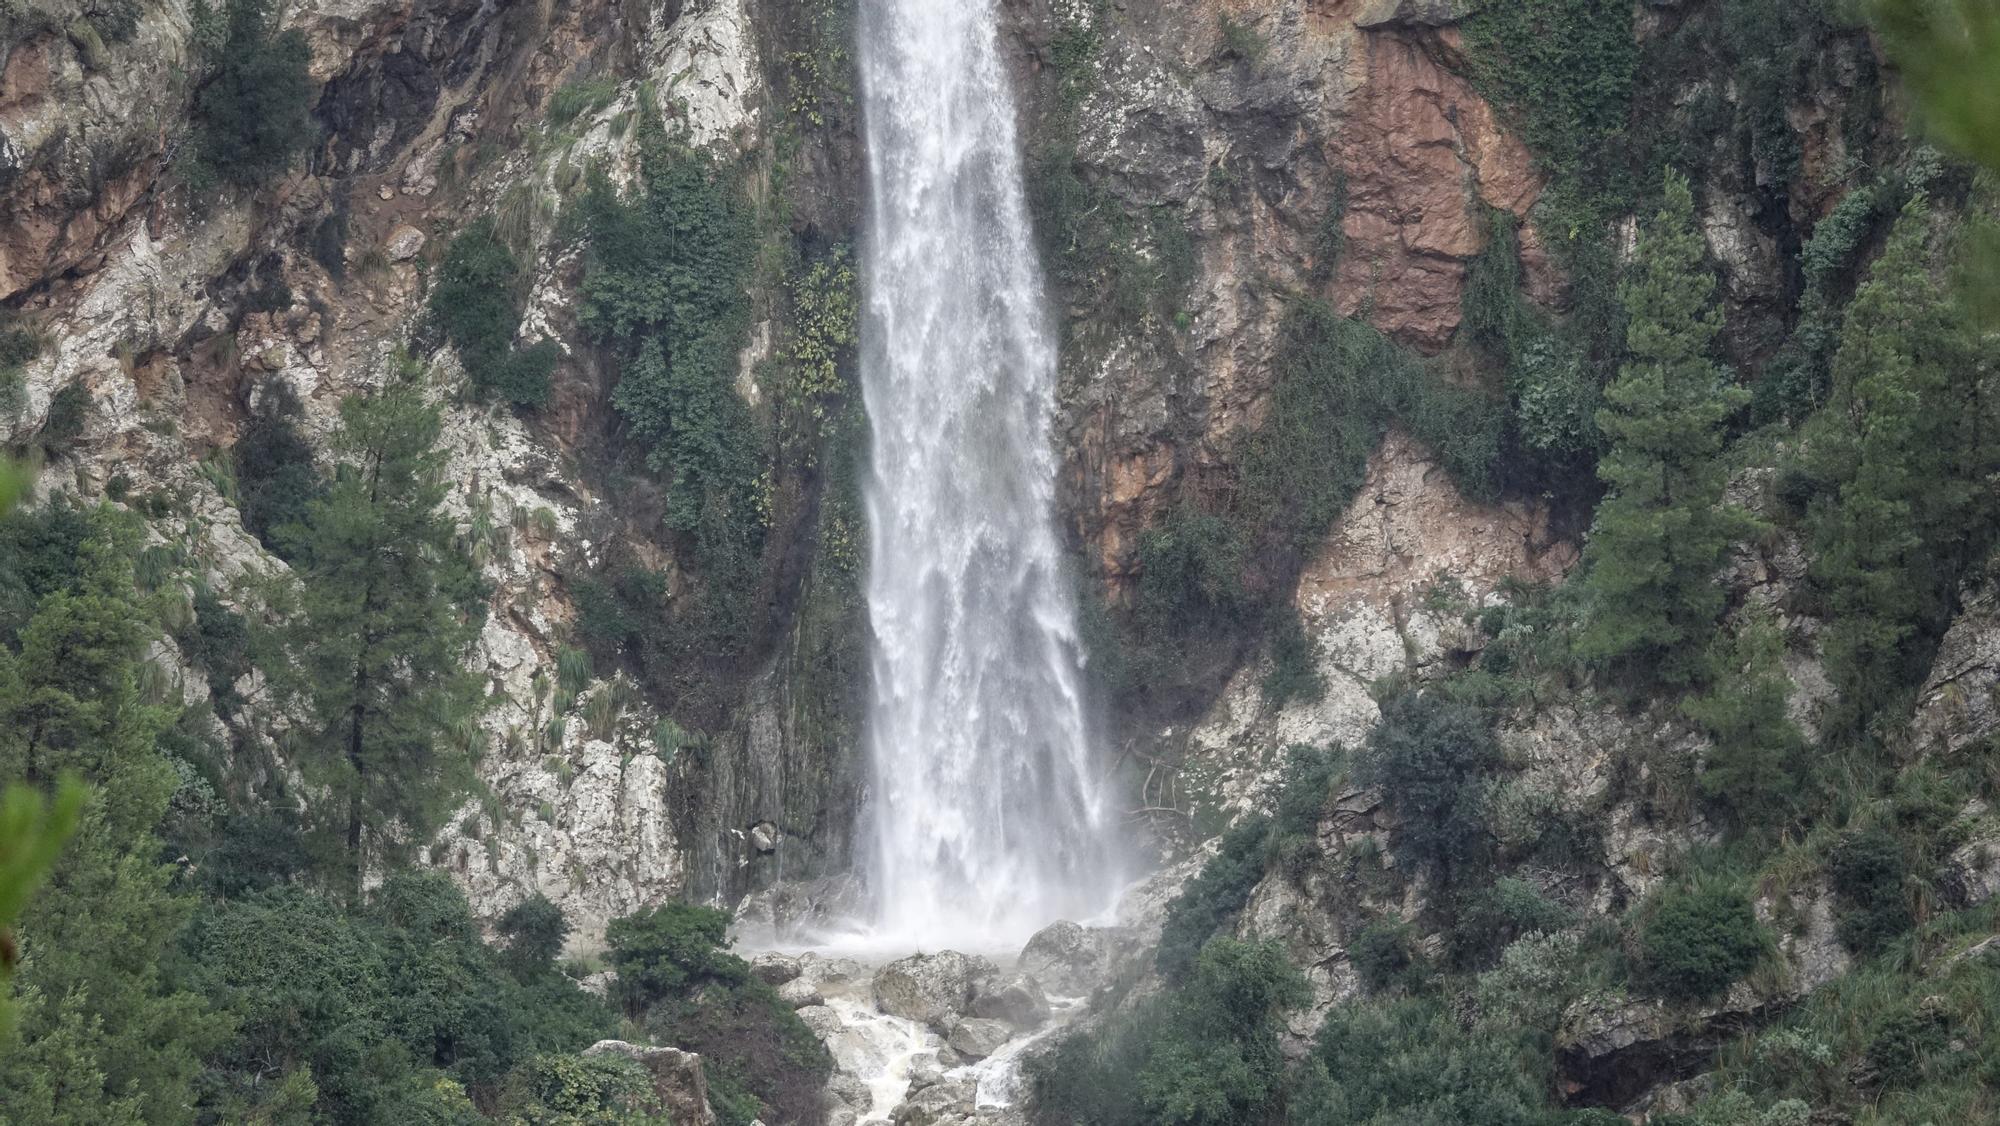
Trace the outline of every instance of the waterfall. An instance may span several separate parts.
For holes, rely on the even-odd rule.
[[[873,689],[867,736],[872,772],[867,869],[879,931],[921,946],[998,947],[1056,919],[1094,914],[1107,907],[1117,881],[1107,845],[1107,811],[1086,721],[1074,599],[1053,524],[1056,458],[1051,447],[1057,358],[1025,202],[1012,92],[997,44],[995,0],[864,0],[861,59],[870,195],[864,259],[863,385],[872,431],[872,468],[866,485]]]

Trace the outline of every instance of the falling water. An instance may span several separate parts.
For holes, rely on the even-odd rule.
[[[1052,920],[1094,913],[1108,903],[1116,877],[1107,853],[1104,809],[1084,713],[1074,605],[1052,522],[1056,462],[1050,444],[1056,361],[1024,198],[1011,89],[998,51],[994,0],[865,0],[861,47],[870,183],[862,378],[874,438],[868,494],[874,694],[870,716],[872,868],[878,931],[920,946],[999,947]]]

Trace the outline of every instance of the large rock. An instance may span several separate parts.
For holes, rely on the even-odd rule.
[[[1014,1030],[1006,1021],[995,1019],[971,1017],[960,1021],[952,1027],[946,1040],[949,1046],[971,1061],[982,1060],[992,1055],[1014,1037]]]
[[[1023,949],[1019,964],[1020,971],[1037,982],[1050,993],[1059,996],[1083,996],[1110,979],[1127,944],[1123,931],[1111,928],[1092,928],[1066,921],[1052,924],[1034,935]]]
[[[795,1009],[824,1005],[824,999],[816,986],[811,982],[801,979],[795,979],[777,987],[777,995],[782,1002]]]
[[[669,1047],[642,1047],[618,1040],[603,1040],[586,1049],[585,1055],[620,1055],[637,1061],[650,1075],[654,1091],[671,1121],[678,1126],[714,1126],[716,1117],[708,1101],[705,1076],[700,1056]]]
[[[801,976],[802,966],[799,958],[779,952],[767,951],[756,955],[750,959],[751,973],[767,985],[781,986]]]
[[[1018,1032],[1030,1031],[1046,1023],[1051,1014],[1051,1008],[1043,990],[1034,978],[1021,974],[1014,974],[1002,979],[983,981],[976,986],[969,1010],[973,1017],[1002,1020]]]
[[[945,951],[931,955],[914,955],[886,965],[876,974],[873,985],[877,1008],[885,1013],[928,1025],[944,1034],[955,1019],[968,1012],[976,985],[999,974],[991,960],[954,951]]]

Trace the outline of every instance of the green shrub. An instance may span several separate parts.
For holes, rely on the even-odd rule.
[[[498,921],[496,929],[507,940],[502,960],[517,977],[526,979],[551,971],[569,933],[569,927],[561,909],[539,893],[510,908]]]
[[[553,341],[542,340],[525,349],[513,348],[522,317],[520,291],[522,270],[513,256],[495,236],[492,220],[483,218],[474,222],[454,239],[437,271],[427,303],[430,315],[454,346],[478,390],[495,394],[515,405],[534,407],[546,404],[551,390],[550,377],[561,351]]]
[[[192,115],[194,164],[190,179],[198,189],[213,177],[240,187],[254,186],[286,171],[297,154],[312,144],[317,133],[310,112],[315,90],[307,69],[311,57],[304,35],[296,29],[279,32],[271,0],[227,0],[226,36],[221,42],[214,75],[197,92]],[[198,27],[209,18],[205,0],[198,0],[194,18]]]
[[[1315,640],[1307,634],[1296,611],[1280,612],[1270,634],[1271,667],[1261,682],[1262,695],[1269,706],[1281,708],[1295,701],[1315,702],[1323,698],[1326,688],[1325,680],[1318,668],[1318,648]]]
[[[1905,847],[1897,835],[1878,827],[1850,835],[1837,846],[1828,861],[1828,875],[1841,909],[1836,926],[1842,942],[1858,955],[1867,956],[1877,954],[1916,925],[1906,886],[1910,873]]]
[[[1411,999],[1384,1005],[1348,1005],[1334,1008],[1321,1029],[1291,1105],[1291,1120],[1321,1126],[1382,1126],[1389,1123],[1481,1124],[1485,1126],[1549,1126],[1567,1120],[1552,1107],[1548,1075],[1529,1069],[1526,1062],[1538,1058],[1528,1048],[1524,1030],[1484,1027],[1468,1031],[1441,1002]]]
[[[579,117],[594,116],[612,103],[618,96],[618,81],[610,75],[573,78],[550,95],[546,111],[546,118],[550,125],[559,128],[566,126]]]
[[[1523,138],[1555,174],[1597,188],[1613,188],[1625,140],[1638,61],[1632,6],[1619,0],[1519,0],[1483,6],[1464,21],[1463,27],[1474,80],[1493,101],[1518,122]]]
[[[1640,930],[1641,974],[1649,990],[1672,1000],[1701,1001],[1716,998],[1756,967],[1769,946],[1769,937],[1757,920],[1749,898],[1740,890],[1717,883],[1698,883],[1690,887],[1670,888],[1657,894],[1649,904]]]
[[[1145,627],[1154,632],[1183,635],[1228,624],[1245,610],[1249,598],[1242,584],[1243,544],[1230,522],[1185,505],[1171,511],[1163,522],[1141,534],[1137,555],[1140,569],[1136,613]]]
[[[1264,871],[1271,822],[1259,816],[1244,820],[1224,835],[1218,851],[1168,908],[1154,962],[1168,980],[1183,980],[1192,973],[1202,947],[1241,911]]]
[[[1030,1117],[1035,1123],[1110,1126],[1219,1126],[1266,1121],[1282,1105],[1285,1064],[1278,1040],[1284,1014],[1311,997],[1304,981],[1276,943],[1245,943],[1219,936],[1202,947],[1185,981],[1108,1020],[1104,1028],[1063,1036],[1049,1051],[1032,1056],[1024,1066],[1030,1089]]]
[[[242,523],[267,548],[290,562],[294,557],[291,536],[280,534],[280,529],[303,527],[309,507],[325,490],[325,482],[315,466],[314,450],[297,429],[304,410],[290,384],[281,380],[268,381],[255,409],[232,451]]]
[[[500,1120],[510,1126],[671,1126],[650,1075],[639,1061],[613,1053],[594,1055],[540,1055],[531,1060],[510,1081],[499,1101]]]
[[[610,961],[619,974],[616,996],[661,1041],[703,1055],[723,1121],[744,1126],[753,1118],[780,1121],[817,1121],[820,1111],[819,1098],[833,1062],[814,1034],[769,986],[751,976],[748,964],[726,950],[729,914],[718,910],[681,904],[667,905],[613,921],[606,932]]]
[[[11,415],[18,411],[24,398],[25,382],[24,367],[38,356],[42,348],[41,338],[30,330],[13,324],[10,320],[0,322],[0,415]]]
[[[1421,969],[1413,927],[1400,920],[1376,920],[1360,931],[1349,944],[1348,955],[1352,965],[1364,986],[1377,992],[1411,985],[1418,979]]]
[[[1492,855],[1493,838],[1484,821],[1486,789],[1502,761],[1500,748],[1483,715],[1473,707],[1449,700],[1435,692],[1410,692],[1389,701],[1358,762],[1360,781],[1379,788],[1397,810],[1399,821],[1390,841],[1400,864],[1429,870],[1448,884],[1457,873],[1482,866]]]
[[[37,441],[44,451],[53,456],[66,452],[83,434],[91,405],[91,398],[88,388],[79,381],[73,381],[60,388],[51,398],[43,426],[37,436]]]
[[[1575,924],[1576,914],[1568,908],[1543,896],[1530,882],[1514,877],[1502,877],[1489,886],[1464,896],[1457,907],[1447,939],[1448,952],[1454,966],[1467,969],[1490,966],[1511,943],[1530,934],[1557,932]]]

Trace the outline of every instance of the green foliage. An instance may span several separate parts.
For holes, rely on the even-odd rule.
[[[18,411],[22,404],[25,377],[23,368],[40,354],[43,346],[41,338],[30,329],[21,327],[11,317],[0,319],[0,415],[11,416]]]
[[[1393,419],[1436,452],[1463,491],[1478,498],[1493,495],[1505,416],[1500,404],[1477,390],[1455,385],[1361,321],[1341,318],[1322,302],[1302,302],[1287,316],[1281,338],[1273,403],[1264,425],[1244,438],[1239,453],[1244,498],[1237,522],[1276,542],[1282,551],[1299,552],[1316,543],[1350,503],[1363,481],[1367,461]]]
[[[1325,679],[1318,669],[1317,643],[1306,632],[1296,610],[1276,613],[1276,622],[1270,631],[1271,667],[1261,682],[1261,690],[1266,703],[1273,707],[1282,708],[1295,701],[1315,702],[1323,698],[1326,688]]]
[[[502,1097],[499,1120],[507,1126],[671,1126],[646,1070],[635,1060],[609,1053],[594,1055],[543,1055],[529,1062]]]
[[[1500,749],[1485,717],[1475,708],[1449,700],[1433,691],[1406,693],[1388,702],[1358,761],[1358,781],[1380,788],[1398,810],[1399,826],[1393,842],[1399,864],[1431,870],[1443,884],[1484,864],[1492,854],[1493,838],[1484,821],[1487,787],[1502,763]]]
[[[1668,888],[1656,894],[1646,906],[1639,934],[1641,976],[1648,989],[1673,1000],[1700,1001],[1717,997],[1755,968],[1772,944],[1756,917],[1748,897],[1740,889],[1717,882],[1698,882],[1690,886]]]
[[[1984,79],[2000,68],[2000,11],[1988,0],[1873,0],[1872,9],[1905,81],[1916,94],[1924,111],[1924,125],[1939,138],[1990,168],[2000,168],[2000,90]]]
[[[1388,1126],[1392,1123],[1479,1123],[1494,1126],[1551,1126],[1566,1119],[1551,1108],[1546,1076],[1525,1067],[1521,1030],[1499,1028],[1464,1029],[1444,1004],[1428,999],[1412,999],[1381,1006],[1336,1007],[1321,1029],[1292,1108],[1293,1120],[1323,1126]]]
[[[1629,359],[1607,391],[1597,422],[1611,441],[1598,472],[1612,491],[1599,508],[1586,552],[1588,589],[1593,601],[1588,628],[1579,640],[1579,652],[1632,679],[1685,685],[1700,673],[1698,658],[1712,636],[1725,596],[1714,579],[1730,542],[1755,527],[1746,514],[1723,503],[1725,468],[1721,456],[1729,416],[1748,401],[1747,393],[1730,386],[1710,355],[1721,320],[1711,303],[1715,280],[1703,266],[1704,242],[1694,226],[1694,199],[1686,179],[1669,175],[1665,206],[1643,232],[1631,274],[1620,294],[1630,317],[1627,333]]]
[[[631,1011],[639,1011],[662,1000],[683,994],[711,981],[728,987],[748,980],[747,963],[726,951],[729,914],[716,909],[670,902],[650,910],[614,920],[607,929],[608,959],[618,972],[617,995]]]
[[[285,172],[299,152],[310,145],[318,133],[310,113],[315,90],[307,69],[311,56],[303,34],[296,29],[278,32],[276,12],[269,0],[227,0],[226,31],[212,60],[216,68],[197,93],[192,114],[190,184],[199,189],[216,179],[237,187],[252,187]],[[198,29],[211,17],[205,0],[198,0],[193,18]]]
[[[1638,56],[1631,5],[1618,0],[1520,0],[1480,6],[1463,24],[1473,77],[1488,95],[1517,119],[1523,138],[1556,175],[1608,190],[1617,183],[1617,162],[1630,116]]]
[[[1249,817],[1224,834],[1218,850],[1168,907],[1154,961],[1162,974],[1170,980],[1183,980],[1193,972],[1202,947],[1241,911],[1264,871],[1270,824],[1266,819]]]
[[[313,448],[297,430],[304,409],[288,382],[272,380],[266,386],[232,452],[243,525],[269,549],[290,562],[294,533],[280,531],[304,524],[311,503],[323,493],[325,484],[315,465]]]
[[[609,74],[572,78],[550,95],[545,112],[546,121],[553,127],[561,129],[579,117],[593,117],[612,103],[618,96],[618,81]]]
[[[315,1119],[340,1123],[426,1120],[418,1113],[438,1113],[438,1089],[444,1076],[475,1089],[492,1090],[514,1068],[547,1053],[577,1051],[611,1032],[611,1014],[594,998],[555,976],[524,984],[501,969],[500,958],[483,944],[462,895],[442,873],[398,873],[380,888],[366,912],[352,913],[296,887],[275,889],[204,909],[181,938],[190,978],[212,1003],[238,1020],[236,1036],[213,1060],[206,1106],[222,1120],[242,1121],[263,1109],[271,1076],[310,1075]],[[447,1121],[479,1122],[462,1094]]]
[[[735,385],[738,358],[751,324],[747,284],[755,241],[755,226],[737,171],[666,139],[656,119],[640,123],[643,191],[623,201],[602,177],[596,177],[581,206],[590,245],[579,313],[583,327],[625,353],[613,403],[647,453],[647,465],[669,480],[666,523],[690,548],[687,558],[701,581],[700,592],[678,616],[679,648],[690,659],[727,659],[746,651],[756,624],[751,612],[768,514],[765,439]]]
[[[1501,877],[1491,885],[1465,895],[1458,905],[1447,940],[1448,957],[1460,969],[1490,966],[1511,943],[1530,935],[1562,931],[1576,923],[1574,911],[1545,897],[1532,884],[1515,877]]]
[[[493,221],[482,218],[465,229],[453,240],[437,270],[427,304],[430,315],[456,349],[479,392],[496,394],[514,405],[536,407],[545,405],[551,393],[550,377],[561,351],[553,341],[541,340],[522,350],[513,347],[522,317],[521,289],[522,269],[512,254],[495,236]]]
[[[47,455],[56,456],[65,453],[83,434],[91,405],[89,389],[79,381],[73,381],[58,389],[51,398],[43,425],[37,435],[37,442]]]
[[[1412,926],[1400,920],[1378,920],[1371,923],[1354,936],[1348,950],[1350,962],[1365,987],[1377,992],[1413,985],[1419,980],[1423,969]]]
[[[1800,783],[1805,771],[1806,740],[1786,712],[1790,683],[1781,662],[1784,643],[1774,626],[1751,621],[1730,639],[1719,639],[1711,658],[1710,689],[1684,703],[1685,711],[1713,740],[1699,781],[1703,795],[1725,814],[1737,832],[1773,832],[1792,821],[1800,798]]]
[[[606,933],[611,965],[619,972],[616,998],[661,1041],[703,1055],[720,1117],[734,1126],[747,1126],[751,1118],[782,1121],[817,1121],[822,1087],[833,1063],[815,1035],[769,986],[751,976],[748,963],[726,950],[729,914],[710,908],[673,903],[613,921]]]
[[[20,950],[12,929],[75,830],[88,791],[74,778],[62,781],[53,797],[46,797],[34,787],[16,783],[0,791],[0,988],[7,988],[18,963]],[[0,995],[0,1043],[10,1034],[12,1023],[11,991]]]
[[[569,933],[569,927],[560,909],[543,895],[537,894],[513,906],[499,918],[495,928],[507,941],[502,961],[516,977],[526,980],[552,971]]]
[[[321,832],[339,835],[356,880],[367,862],[365,833],[398,821],[416,836],[448,806],[463,781],[469,754],[457,733],[459,720],[483,707],[483,687],[462,665],[484,617],[484,590],[478,574],[459,548],[453,524],[439,509],[446,490],[437,443],[442,422],[417,380],[404,376],[379,392],[343,402],[336,444],[345,461],[325,495],[309,503],[305,523],[292,535],[302,603],[290,626],[302,676],[297,692],[310,709],[311,722],[301,733],[301,765],[334,793],[314,810]]]
[[[1249,598],[1242,585],[1243,547],[1237,531],[1228,521],[1184,505],[1171,511],[1163,522],[1143,533],[1138,547],[1139,579],[1136,614],[1145,627],[1155,632],[1185,634],[1223,627],[1246,609]]]
[[[1813,560],[1810,577],[1831,620],[1823,640],[1829,673],[1840,693],[1834,726],[1851,731],[1888,710],[1923,678],[1966,565],[1983,557],[1994,536],[1994,504],[1984,482],[2000,461],[1994,442],[1991,372],[1956,303],[1938,298],[1929,266],[1929,205],[1920,197],[1906,207],[1881,257],[1850,305],[1833,363],[1830,401],[1806,427],[1805,471],[1817,485],[1805,518]]]
[[[1202,947],[1187,979],[1176,988],[1142,1002],[1129,1014],[1112,1018],[1105,1029],[1065,1036],[1051,1052],[1031,1058],[1026,1066],[1031,1092],[1031,1119],[1040,1126],[1214,1126],[1271,1121],[1282,1104],[1285,1067],[1278,1040],[1284,1013],[1310,999],[1306,984],[1276,943],[1245,943],[1219,936]]]
[[[1827,867],[1829,879],[1841,909],[1836,925],[1842,942],[1860,956],[1879,954],[1917,925],[1909,894],[1910,867],[1903,842],[1887,830],[1876,828],[1852,834],[1842,841],[1830,856]]]
[[[115,510],[100,508],[80,514],[85,536],[0,659],[0,776],[37,789],[52,786],[59,775],[75,775],[91,788],[73,842],[56,860],[45,887],[20,918],[17,1023],[0,1053],[0,1099],[12,1123],[182,1122],[200,1056],[222,1030],[195,997],[174,989],[161,975],[158,960],[187,913],[188,901],[169,889],[173,869],[160,863],[160,844],[153,835],[176,786],[174,771],[154,748],[168,715],[146,704],[138,685],[144,650],[153,633],[133,591],[134,530]]]

